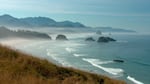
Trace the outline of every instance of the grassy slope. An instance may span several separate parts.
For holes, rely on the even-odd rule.
[[[111,79],[107,77],[89,73],[74,69],[57,66],[51,63],[46,60],[39,59],[29,55],[13,50],[3,46],[0,46],[0,84],[100,84],[100,81],[104,81],[104,84],[125,84],[124,82],[117,80]]]

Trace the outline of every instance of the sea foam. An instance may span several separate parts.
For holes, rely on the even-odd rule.
[[[72,65],[71,64],[67,62],[65,58],[59,57],[59,55],[54,53],[48,52],[47,50],[47,56],[49,56],[56,61],[64,66],[68,67],[72,67]]]
[[[75,57],[86,56],[85,54],[75,54],[77,53],[73,54]]]
[[[123,69],[117,68],[107,68],[100,65],[101,64],[113,63],[111,61],[107,61],[101,62],[96,59],[91,59],[83,58],[83,60],[88,62],[94,66],[103,70],[106,72],[107,72],[113,75],[117,76],[119,76],[117,75],[122,76],[123,72],[124,72]]]
[[[136,84],[145,84],[141,82],[130,76],[128,76],[127,79],[135,83]]]
[[[71,53],[72,52],[77,51],[75,49],[68,47],[64,49],[67,49],[65,50]]]

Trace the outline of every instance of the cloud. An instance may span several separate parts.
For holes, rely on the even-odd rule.
[[[97,15],[97,16],[132,16],[132,17],[147,17],[148,16],[149,17],[150,16],[150,13],[144,14],[144,13],[115,13],[115,12],[93,12],[93,11],[86,11],[84,12],[82,11],[81,13],[80,11],[65,11],[65,10],[48,11],[47,13],[52,13],[52,14],[55,14],[56,13],[56,14],[73,14],[73,15]],[[46,11],[45,12],[46,12]]]
[[[114,7],[111,7],[114,5],[110,5],[114,3],[114,0],[107,1],[103,0],[83,0],[85,1],[77,0],[62,0],[64,1],[56,0],[24,0],[0,0],[0,3],[3,3],[0,6],[0,10],[7,10],[21,11],[21,12],[23,11],[28,13],[35,12],[41,14],[39,13],[56,14],[72,14],[77,15],[75,14],[82,15],[89,15],[106,16],[140,16],[138,17],[148,16],[149,18],[150,14],[150,13],[146,13],[138,12],[137,13],[128,11],[132,9],[128,9],[124,8],[117,9],[115,9],[119,7],[118,6]],[[128,1],[124,1],[122,0],[116,3],[122,2],[121,1],[125,2],[129,2],[129,0]],[[127,11],[119,12],[123,10],[124,9],[126,9],[126,10]],[[91,3],[93,5],[88,5]],[[109,4],[109,8],[108,6]],[[110,3],[111,2],[113,3]]]
[[[33,11],[38,11],[39,10],[40,11],[45,10],[50,11],[55,10],[53,11],[57,10],[61,10],[59,9],[64,10],[61,8],[63,8],[61,4],[57,3],[52,3],[54,2],[50,3],[49,1],[45,0],[37,0],[39,1],[35,0],[0,0],[1,5],[0,6],[0,10],[16,10],[20,11],[18,10]]]

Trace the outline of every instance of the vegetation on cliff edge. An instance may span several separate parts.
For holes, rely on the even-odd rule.
[[[76,69],[61,67],[49,62],[46,60],[37,58],[27,54],[22,53],[16,50],[13,50],[7,47],[1,46],[0,44],[0,84],[38,84],[125,84],[125,82],[118,80],[112,79],[105,76],[94,74],[87,72],[81,71]]]

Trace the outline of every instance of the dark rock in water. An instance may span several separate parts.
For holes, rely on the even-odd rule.
[[[91,37],[89,37],[84,40],[86,41],[94,41],[96,40]]]
[[[123,63],[125,61],[123,60],[112,60],[115,62]]]
[[[112,41],[117,41],[115,39],[108,37],[99,37],[98,41],[96,42],[105,42],[106,43]]]
[[[57,40],[68,40],[66,36],[65,35],[61,35],[61,34],[57,36],[56,39]]]
[[[114,39],[109,37],[105,37],[110,41],[117,41]]]
[[[98,41],[96,42],[109,42],[109,40],[105,37],[99,37]]]

